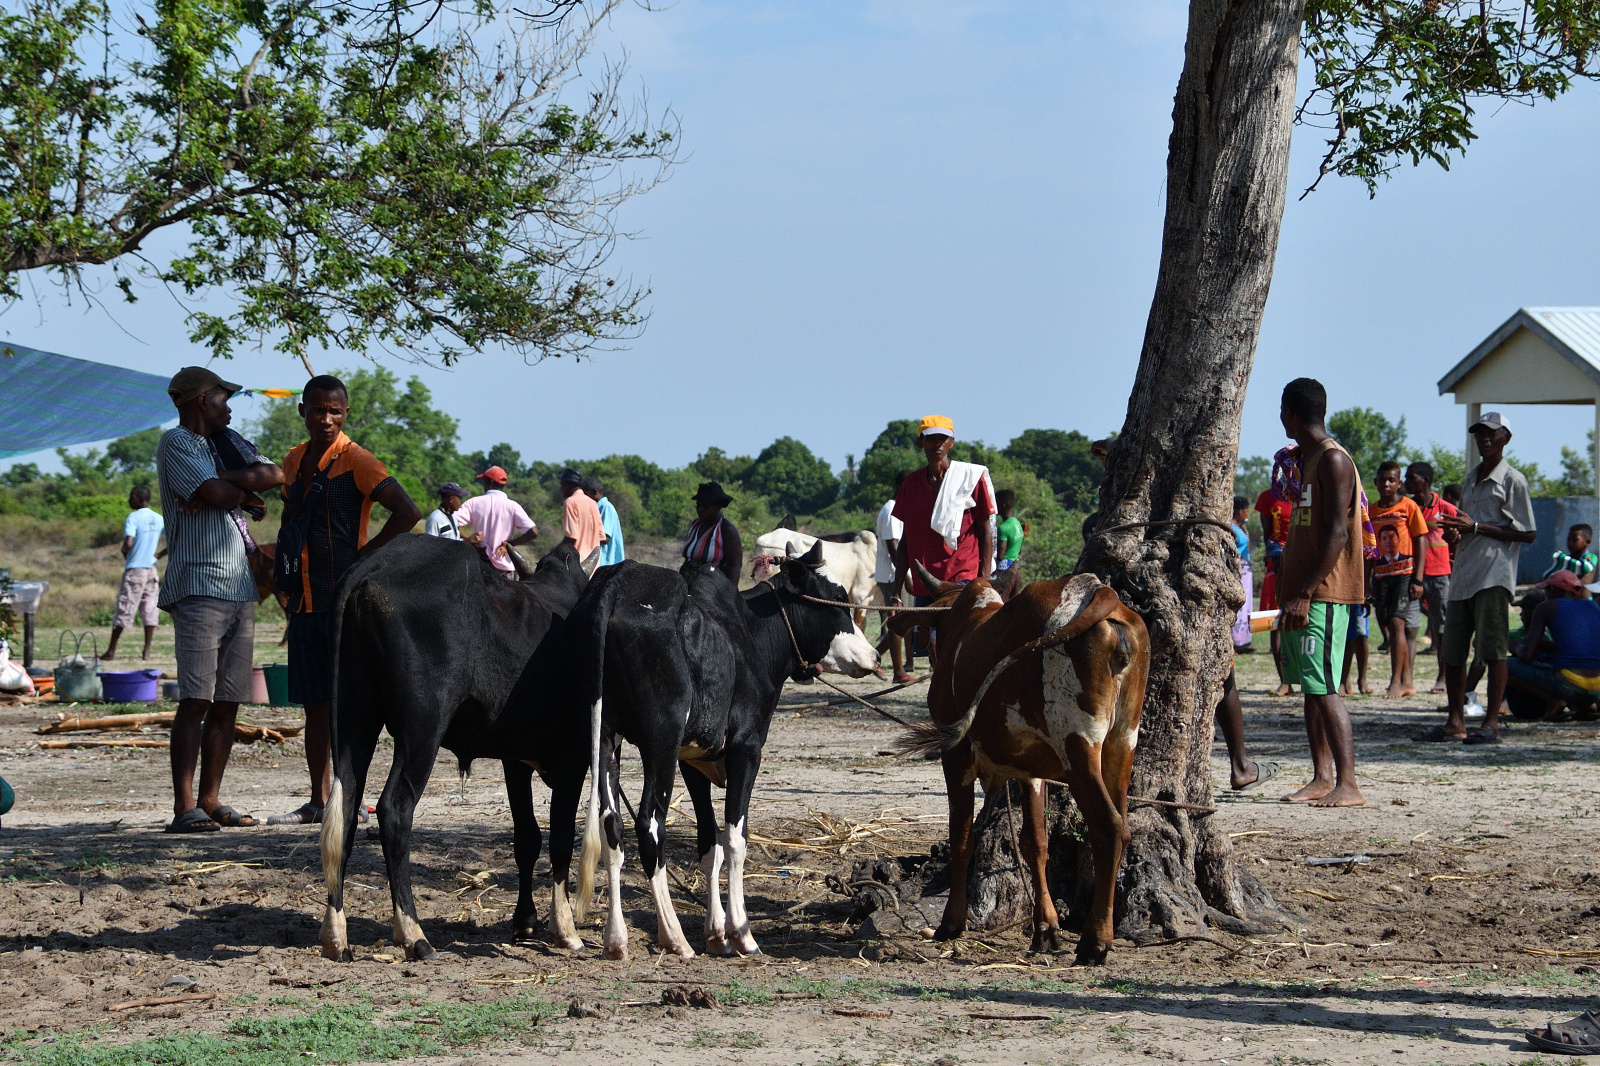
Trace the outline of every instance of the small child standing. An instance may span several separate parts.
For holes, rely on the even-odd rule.
[[[1244,602],[1237,613],[1232,628],[1232,638],[1236,654],[1249,654],[1254,652],[1250,627],[1250,617],[1254,587],[1248,528],[1250,505],[1246,498],[1236,495],[1233,499],[1233,518],[1232,522],[1240,564],[1241,579],[1244,595]]]
[[[1581,585],[1595,582],[1597,568],[1600,568],[1600,556],[1589,550],[1593,537],[1592,527],[1585,523],[1572,525],[1567,535],[1566,550],[1554,552],[1552,565],[1542,576],[1546,581],[1557,571],[1566,570],[1576,574]]]
[[[1019,558],[1027,528],[1025,523],[1014,516],[1015,492],[1006,488],[995,493],[998,518],[996,529],[996,562],[992,584],[1000,595],[1003,601],[1007,601],[1018,591],[1020,574]]]
[[[1415,695],[1413,668],[1416,637],[1420,624],[1424,582],[1425,553],[1417,549],[1424,544],[1429,527],[1418,503],[1401,493],[1401,464],[1391,460],[1380,464],[1375,477],[1380,499],[1369,510],[1378,537],[1380,556],[1372,571],[1372,590],[1376,618],[1388,633],[1392,673],[1386,696],[1392,699]]]

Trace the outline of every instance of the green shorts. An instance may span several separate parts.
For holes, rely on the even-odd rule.
[[[1285,682],[1299,684],[1306,695],[1321,696],[1333,694],[1338,690],[1351,614],[1350,605],[1313,601],[1310,606],[1306,628],[1283,631],[1282,644]]]

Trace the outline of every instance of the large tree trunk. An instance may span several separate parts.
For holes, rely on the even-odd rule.
[[[1096,536],[1093,531],[1127,523],[1206,517],[1226,521],[1230,511],[1241,411],[1274,263],[1285,199],[1303,1],[1296,0],[1192,0],[1184,66],[1176,95],[1167,174],[1167,203],[1160,270],[1135,383],[1123,429],[1111,446],[1099,512],[1090,521],[1080,569],[1100,574],[1146,619],[1152,639],[1152,663],[1131,794],[1205,806],[1212,804],[1211,755],[1215,706],[1231,663],[1230,624],[1242,597],[1233,539],[1215,526],[1146,527]],[[1241,931],[1276,916],[1268,893],[1236,865],[1220,818],[1169,808],[1141,807],[1131,812],[1132,843],[1119,885],[1118,934],[1140,940],[1178,935],[1206,923]]]

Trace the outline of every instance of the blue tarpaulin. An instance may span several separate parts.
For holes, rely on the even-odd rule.
[[[177,416],[166,390],[169,378],[42,351],[15,344],[0,344],[0,460],[48,448],[104,440],[157,426]]]

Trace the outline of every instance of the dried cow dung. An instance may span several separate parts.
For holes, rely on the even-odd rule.
[[[661,995],[661,1003],[668,1006],[691,1007],[702,1009],[714,1009],[718,1007],[718,1002],[714,994],[702,987],[691,988],[680,985],[673,985],[664,989]]]

